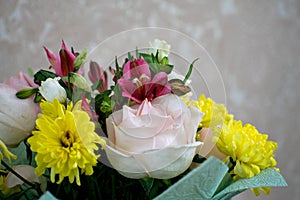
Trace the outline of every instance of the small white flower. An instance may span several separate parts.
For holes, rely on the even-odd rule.
[[[164,57],[168,57],[170,51],[170,47],[172,47],[164,40],[155,39],[153,42],[149,42],[149,47],[148,52],[150,53],[154,53],[152,54],[156,55],[158,49],[158,58],[160,62]]]
[[[42,96],[49,102],[53,102],[54,98],[57,98],[61,104],[62,103],[65,102],[67,98],[66,92],[65,89],[57,82],[61,79],[58,77],[54,78],[47,78],[46,81],[42,81],[40,88],[39,86],[39,91]]]

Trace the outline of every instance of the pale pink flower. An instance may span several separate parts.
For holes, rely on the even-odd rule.
[[[22,89],[27,88],[38,87],[30,80],[29,76],[21,72],[15,77],[12,77],[3,83],[0,83],[0,138],[6,145],[11,146],[15,146],[28,137],[31,133],[35,126],[35,121],[37,117],[39,110],[38,104],[34,103],[32,98],[24,99],[20,99],[16,97],[16,92]]]
[[[112,166],[122,174],[127,177],[132,178],[141,178],[148,177],[166,179],[174,177],[185,171],[190,165],[195,154],[197,147],[202,143],[195,141],[197,127],[202,115],[199,110],[193,107],[187,107],[177,95],[169,94],[155,98],[151,103],[146,99],[138,106],[132,107],[124,106],[122,110],[117,111],[110,115],[107,121],[108,144],[105,149],[109,160]]]

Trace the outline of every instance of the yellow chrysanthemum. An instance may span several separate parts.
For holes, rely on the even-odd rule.
[[[37,166],[36,171],[37,175],[43,174],[47,168],[51,168],[50,177],[51,181],[55,183],[55,176],[59,174],[59,179],[56,183],[61,183],[65,177],[69,178],[70,183],[72,183],[76,177],[76,183],[80,186],[80,181],[79,174],[84,172],[87,176],[93,174],[93,168],[91,168],[97,164],[97,158],[101,155],[97,155],[93,152],[99,149],[98,148],[97,144],[105,145],[105,141],[102,139],[94,132],[95,126],[91,121],[87,113],[79,109],[72,110],[72,105],[69,105],[67,109],[56,99],[52,103],[44,101],[40,103],[42,112],[36,121],[37,131],[33,131],[33,136],[28,139],[32,151],[37,152],[36,158]]]
[[[203,114],[202,120],[199,124],[199,127],[208,128],[212,128],[213,132],[216,134],[218,134],[223,123],[228,120],[233,118],[233,115],[229,115],[227,111],[227,110],[223,104],[219,104],[215,103],[212,99],[208,98],[207,99],[203,93],[199,98],[198,101],[193,101],[191,102],[186,99],[188,98],[183,98],[183,101],[189,106],[194,106],[198,108],[204,115]]]
[[[230,120],[229,122],[224,124],[221,133],[217,142],[217,146],[220,151],[230,157],[235,164],[234,168],[232,172],[235,176],[236,179],[241,178],[249,178],[259,174],[261,170],[270,167],[275,167],[277,163],[274,157],[274,152],[277,148],[277,143],[272,141],[268,141],[268,134],[260,134],[254,126],[250,124],[246,124],[243,126],[241,121]]]

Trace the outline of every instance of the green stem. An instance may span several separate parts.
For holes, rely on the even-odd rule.
[[[72,96],[71,83],[70,77],[71,75],[72,74],[68,73],[68,89],[71,96],[70,98],[72,101]]]

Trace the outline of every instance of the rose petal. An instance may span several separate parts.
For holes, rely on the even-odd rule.
[[[107,145],[105,149],[107,156],[113,167],[117,170],[123,175],[129,178],[135,178],[137,179],[146,177],[150,177],[160,179],[167,179],[175,177],[184,172],[190,165],[194,156],[197,147],[203,143],[199,142],[196,142],[191,144],[177,146],[156,150],[149,150],[144,152],[131,155],[127,155]]]
[[[5,84],[0,84],[0,138],[6,145],[11,146],[15,146],[30,135],[35,126],[35,121],[37,117],[37,105],[30,99],[18,99],[15,95],[17,91],[11,87]]]
[[[187,107],[183,101],[177,95],[169,94],[154,99],[151,103],[146,100],[139,106],[133,107],[124,106],[123,109],[113,113],[107,120],[108,144],[105,150],[112,165],[122,174],[128,177],[135,178],[149,177],[160,178],[167,178],[176,176],[188,168],[195,154],[196,148],[202,142],[195,142],[195,137],[199,121],[201,120],[202,115],[199,110],[193,107]]]

